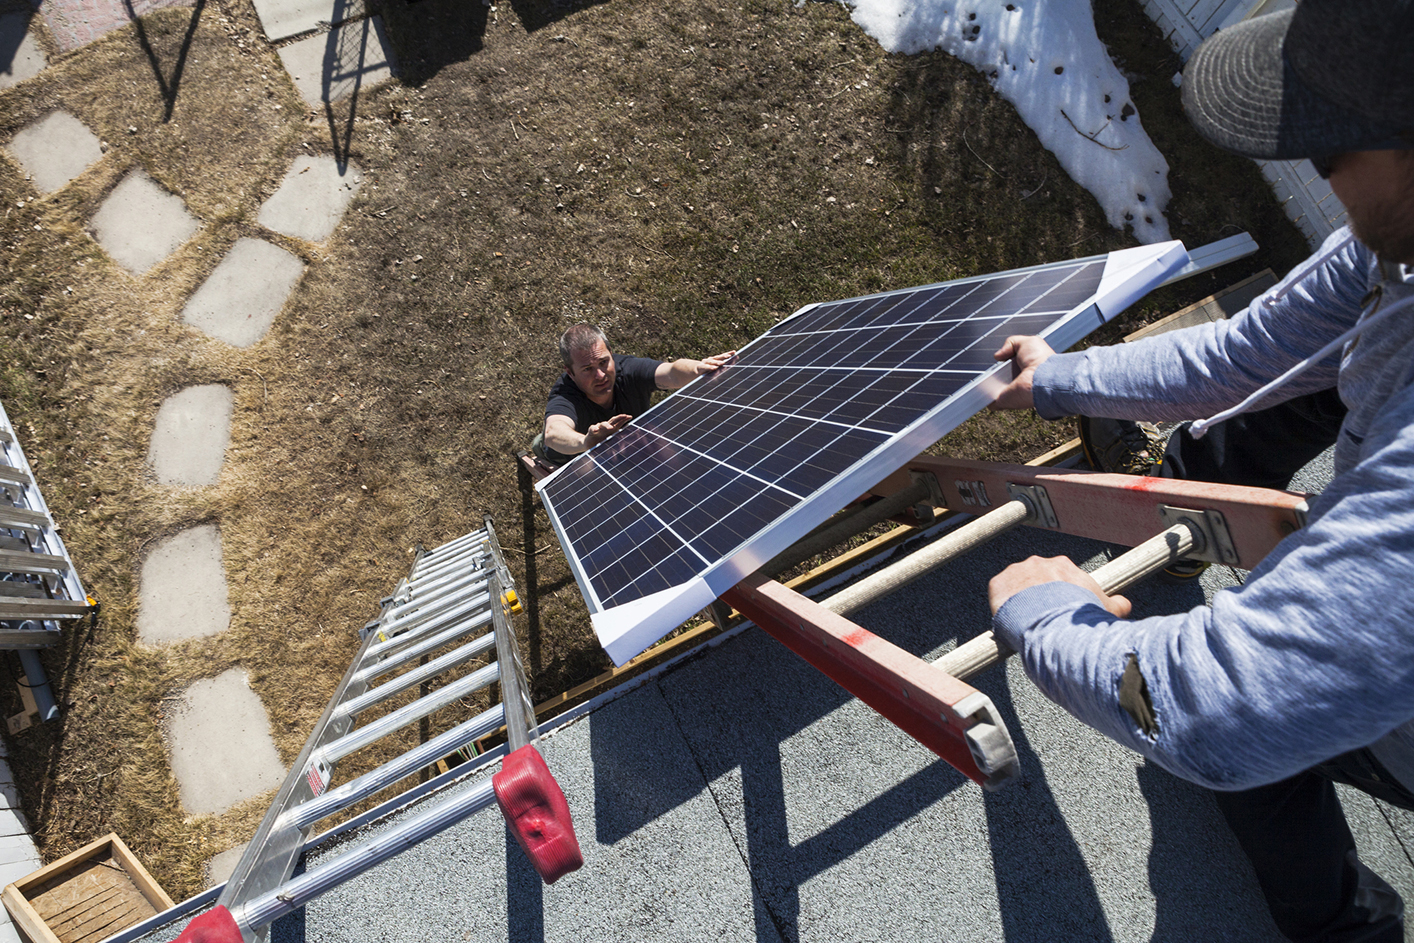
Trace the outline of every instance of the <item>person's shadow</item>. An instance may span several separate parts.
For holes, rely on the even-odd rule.
[[[0,5],[0,78],[14,78],[16,61],[35,11],[31,8],[11,7],[7,5]]]

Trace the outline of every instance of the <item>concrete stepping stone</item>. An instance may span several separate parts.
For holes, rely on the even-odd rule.
[[[207,384],[186,388],[167,398],[158,410],[147,458],[161,484],[181,486],[208,486],[217,482],[229,437],[229,430],[233,409],[233,394],[229,387],[219,384]]]
[[[47,2],[36,5],[44,15],[54,38],[63,53],[71,52],[116,29],[129,25],[137,18],[158,9],[192,5],[195,0],[82,0],[82,2]]]
[[[221,550],[220,530],[216,525],[206,524],[185,530],[161,543],[149,554],[142,567],[139,586],[138,641],[148,645],[159,645],[186,639],[206,637],[225,631],[229,626],[231,616]]]
[[[342,100],[356,90],[365,90],[392,77],[393,64],[381,17],[373,17],[340,25],[329,31],[279,48],[280,58],[307,104],[316,108],[324,103]]]
[[[42,193],[47,194],[64,186],[103,156],[99,139],[73,115],[62,111],[56,111],[20,130],[11,141],[9,150],[30,178],[32,184]]]
[[[274,231],[313,242],[323,242],[335,229],[361,183],[361,175],[357,167],[350,162],[341,167],[338,161],[328,156],[302,155],[296,159],[278,189],[262,207],[258,215],[258,223]]]
[[[167,720],[171,766],[179,785],[182,808],[192,814],[221,813],[237,803],[278,787],[284,781],[285,771],[270,735],[268,716],[258,696],[250,689],[245,671],[231,669],[214,678],[196,682],[185,691]]]
[[[287,251],[259,239],[241,238],[184,307],[182,320],[211,336],[237,347],[249,347],[264,337],[303,273],[304,262]]]
[[[139,169],[123,179],[99,208],[92,221],[97,240],[113,259],[136,275],[140,275],[170,255],[199,229],[200,222],[187,211],[181,198],[165,190]]]
[[[18,13],[0,14],[0,90],[7,89],[39,73],[47,63],[43,50],[28,31],[30,16]]]
[[[213,887],[229,880],[249,844],[248,842],[211,857],[206,866],[207,887]]]
[[[328,25],[336,25],[354,17],[362,16],[366,12],[363,0],[255,0],[255,7],[267,37],[272,41],[277,41]]]

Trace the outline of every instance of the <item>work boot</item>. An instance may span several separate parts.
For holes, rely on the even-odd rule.
[[[1156,477],[1163,459],[1166,437],[1152,423],[1103,418],[1079,417],[1079,431],[1085,455],[1091,467],[1098,471]],[[1166,582],[1181,584],[1198,578],[1210,565],[1206,561],[1187,559],[1177,561],[1161,571],[1158,577]]]
[[[1079,432],[1085,456],[1092,468],[1098,471],[1135,475],[1154,475],[1162,460],[1165,438],[1152,423],[1104,418],[1079,417]]]

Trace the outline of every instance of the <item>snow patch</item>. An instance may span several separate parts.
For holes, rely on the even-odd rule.
[[[977,68],[1018,112],[1071,177],[1097,198],[1110,224],[1119,230],[1128,225],[1142,244],[1171,240],[1164,211],[1171,196],[1167,180],[1168,164],[1144,131],[1129,94],[1129,85],[1096,35],[1090,0],[845,0],[853,20],[890,52],[916,54],[938,48]]]

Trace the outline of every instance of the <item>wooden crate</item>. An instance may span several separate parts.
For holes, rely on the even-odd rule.
[[[81,943],[103,939],[175,905],[116,834],[110,834],[4,888],[2,902],[14,921],[34,943]]]

